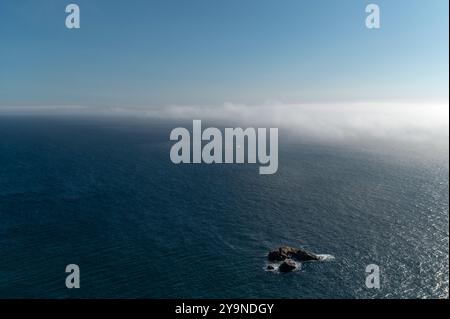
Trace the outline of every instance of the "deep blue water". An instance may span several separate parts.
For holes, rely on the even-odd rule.
[[[64,298],[68,297],[161,298],[183,297],[218,298],[245,297],[300,298],[425,298],[448,297],[449,251],[448,151],[424,151],[404,146],[336,145],[303,141],[280,131],[280,164],[278,174],[262,177],[254,165],[173,165],[169,157],[169,132],[176,124],[127,119],[95,118],[76,119],[2,116],[0,120],[0,297]],[[334,261],[304,264],[301,271],[284,275],[264,271],[266,254],[270,250],[285,244],[305,247],[315,252],[335,255]],[[365,266],[373,263],[381,267],[381,290],[370,290],[365,287]],[[72,262],[81,267],[81,289],[65,289],[65,266]]]

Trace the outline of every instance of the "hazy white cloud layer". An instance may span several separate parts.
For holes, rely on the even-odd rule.
[[[104,108],[72,107],[56,108],[32,108],[37,112],[76,114],[103,114],[135,116],[153,118],[164,120],[189,121],[197,119],[213,124],[217,123],[224,126],[234,126],[238,124],[247,127],[276,127],[298,133],[305,137],[331,141],[359,139],[366,138],[403,140],[417,142],[448,143],[449,129],[449,108],[448,103],[438,104],[386,103],[309,104],[287,104],[275,102],[258,105],[250,105],[227,103],[220,106],[190,106],[174,105],[158,108],[122,108],[118,107]],[[16,108],[9,108],[9,111],[21,111]],[[0,107],[0,114],[8,110]]]
[[[269,103],[257,106],[228,103],[218,107],[184,106],[169,106],[159,110],[143,111],[147,116],[177,120],[189,120],[196,119],[216,121],[226,125],[232,125],[239,123],[246,126],[279,127],[298,133],[305,137],[323,140],[348,140],[365,138],[402,140],[417,142],[448,142],[449,124],[449,106],[444,104],[431,104],[389,103],[379,104],[367,103],[300,105],[277,103]]]

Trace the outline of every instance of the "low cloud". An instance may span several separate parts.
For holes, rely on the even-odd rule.
[[[449,129],[449,103],[438,104],[390,103],[288,104],[275,102],[258,105],[253,105],[226,103],[220,106],[173,105],[157,108],[142,108],[108,107],[99,108],[77,107],[32,108],[32,112],[38,113],[61,114],[87,114],[146,117],[163,120],[178,121],[190,121],[197,119],[225,126],[234,126],[238,124],[248,127],[278,127],[303,136],[307,138],[330,141],[341,140],[345,141],[368,138],[407,141],[426,143],[444,143],[448,145]],[[0,108],[0,114],[6,110],[18,112],[30,112],[30,108],[19,109],[14,107],[8,109]]]
[[[147,116],[177,120],[190,120],[195,119],[208,120],[230,125],[237,123],[248,126],[280,127],[308,138],[333,141],[340,140],[349,140],[369,138],[374,139],[391,139],[403,141],[438,143],[448,143],[449,125],[449,106],[442,104],[380,103],[319,104],[297,104],[267,103],[260,106],[228,103],[218,107],[186,106],[169,106],[165,108],[146,112]]]

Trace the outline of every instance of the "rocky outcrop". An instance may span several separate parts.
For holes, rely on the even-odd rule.
[[[295,248],[286,246],[282,246],[277,250],[269,252],[268,257],[269,261],[276,262],[284,261],[288,259],[293,259],[300,262],[311,261],[316,261],[320,258],[315,254],[304,249],[300,248]]]
[[[281,263],[279,267],[279,271],[282,273],[285,273],[293,271],[297,269],[297,265],[294,261],[290,259],[286,259],[283,263]]]

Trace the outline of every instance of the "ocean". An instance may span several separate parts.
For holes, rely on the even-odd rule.
[[[279,130],[279,169],[275,175],[259,175],[257,165],[175,165],[170,160],[170,131],[180,123],[121,117],[12,116],[4,115],[0,117],[0,298],[449,298],[449,163],[448,150],[427,145],[360,143],[353,144],[316,142]],[[268,252],[282,245],[303,247],[316,253],[335,256],[328,261],[304,263],[299,271],[283,274],[266,271]],[[67,289],[65,267],[69,264],[80,265],[81,289]],[[380,266],[380,289],[368,289],[365,284],[369,263]]]

